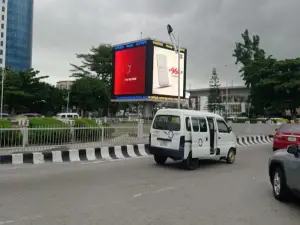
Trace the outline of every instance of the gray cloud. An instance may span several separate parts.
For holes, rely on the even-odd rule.
[[[262,46],[268,53],[280,58],[297,57],[300,51],[299,39],[300,35],[299,20],[300,0],[211,0],[207,1],[191,0],[186,1],[176,0],[162,0],[158,1],[142,0],[112,0],[108,1],[102,0],[45,0],[41,1],[35,1],[33,66],[41,71],[41,73],[51,75],[49,81],[53,83],[58,80],[68,79],[70,67],[69,63],[78,63],[74,54],[88,52],[91,46],[103,43],[110,43],[115,44],[138,39],[141,31],[145,37],[152,37],[164,41],[169,41],[166,31],[166,24],[171,23],[176,33],[180,34],[180,40],[183,46],[188,48],[187,89],[191,83],[192,88],[206,87],[213,67],[216,67],[223,84],[228,80],[237,84],[243,83],[237,72],[238,68],[235,64],[232,55],[235,42],[240,40],[240,35],[247,27],[251,33],[260,35],[262,40]]]

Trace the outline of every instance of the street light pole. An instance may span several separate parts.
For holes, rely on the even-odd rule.
[[[69,96],[70,98],[69,93],[70,93],[68,89],[67,102],[67,114],[69,111]]]
[[[1,113],[0,117],[2,120],[3,114],[3,105],[4,91],[4,81],[5,77],[4,79],[5,75],[5,69],[2,70],[1,78],[2,76],[1,87],[1,107],[0,105],[1,109]]]
[[[67,105],[66,110],[68,114],[69,110],[69,104],[70,95],[70,91],[69,87],[70,89],[69,85],[69,81],[66,82],[68,82],[67,85]]]
[[[177,53],[178,59],[178,63],[177,67],[178,73],[178,109],[180,109],[180,96],[181,98],[180,91],[180,86],[181,82],[180,81],[180,58],[181,60],[180,47],[179,37],[178,35],[177,42],[177,47],[176,44],[176,39],[173,33],[173,29],[171,25],[169,23],[167,26],[168,35],[170,36],[171,43],[172,43],[174,48],[174,52]],[[174,42],[173,40],[174,38]]]
[[[228,81],[226,81],[226,118],[228,118],[229,109],[228,104]]]

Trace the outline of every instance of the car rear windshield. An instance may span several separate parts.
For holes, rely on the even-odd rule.
[[[165,130],[180,131],[180,118],[179,116],[169,115],[159,115],[155,117],[155,120],[153,124],[153,129],[161,130]]]
[[[279,129],[280,132],[289,133],[300,133],[300,125],[296,124],[283,124]]]

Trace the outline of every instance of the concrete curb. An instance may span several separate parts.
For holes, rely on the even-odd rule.
[[[65,150],[59,151],[60,150],[52,151],[39,152],[17,153],[5,155],[0,155],[0,164],[13,164],[17,165],[22,164],[33,164],[56,163],[70,162],[93,161],[98,160],[103,161],[123,159],[130,158],[135,158],[150,155],[148,148],[148,144],[138,144],[134,145],[130,145],[116,146],[96,148],[76,149]],[[260,136],[243,136],[237,137],[237,146],[248,146],[258,144],[266,144],[272,142],[272,138],[269,136],[262,135]]]

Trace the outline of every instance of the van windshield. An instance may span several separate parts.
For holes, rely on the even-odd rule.
[[[159,115],[155,117],[155,120],[153,124],[153,129],[161,130],[165,130],[180,131],[180,118],[179,116],[167,115]]]

